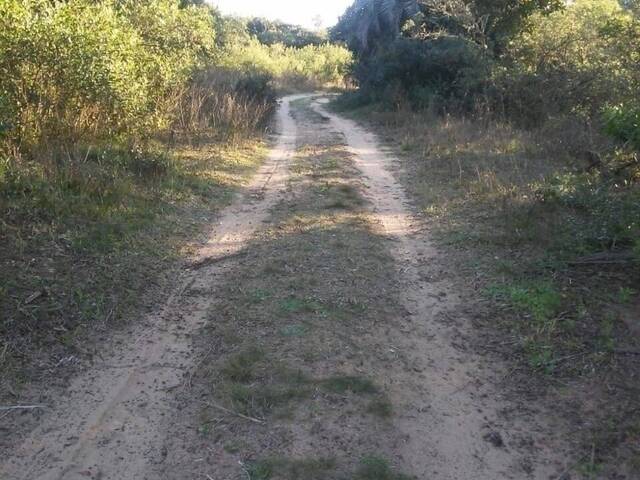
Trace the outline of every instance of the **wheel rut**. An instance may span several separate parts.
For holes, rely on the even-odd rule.
[[[112,349],[101,353],[104,360],[75,380],[64,397],[57,399],[38,427],[16,448],[13,456],[3,462],[0,478],[11,480],[67,480],[79,478],[124,479],[138,479],[149,478],[150,465],[163,457],[162,440],[167,433],[164,428],[172,407],[172,391],[185,382],[185,373],[194,367],[191,337],[204,323],[212,300],[208,294],[233,266],[237,256],[268,216],[269,210],[278,200],[284,190],[296,135],[296,125],[290,115],[290,104],[297,96],[284,97],[278,112],[280,134],[278,142],[265,163],[242,194],[220,216],[208,241],[199,250],[193,261],[193,268],[185,273],[179,287],[160,311],[140,320],[135,328],[114,340]],[[196,292],[208,292],[202,296]]]
[[[177,289],[165,305],[104,348],[101,361],[78,378],[2,465],[0,478],[11,480],[139,479],[292,480],[406,480],[551,479],[561,463],[553,446],[544,442],[545,420],[531,413],[517,412],[501,394],[498,380],[505,368],[468,348],[464,339],[475,334],[453,285],[447,280],[446,261],[430,243],[424,218],[414,211],[396,172],[403,166],[392,154],[385,152],[373,134],[325,109],[326,98],[310,94],[285,97],[277,114],[281,135],[267,162],[233,204],[222,212],[209,240],[201,247]]]

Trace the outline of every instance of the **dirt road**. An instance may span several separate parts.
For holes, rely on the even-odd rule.
[[[544,437],[550,426],[531,413],[517,412],[500,394],[499,379],[505,375],[502,367],[466,348],[465,341],[474,331],[461,311],[455,288],[446,281],[446,262],[429,243],[424,221],[414,213],[395,172],[401,165],[380,147],[374,136],[347,120],[328,113],[316,96],[295,96],[284,99],[278,114],[280,139],[266,163],[243,194],[225,211],[168,304],[104,347],[101,361],[75,381],[65,396],[50,405],[36,429],[19,441],[0,469],[2,479],[269,479],[465,479],[550,478],[562,468],[557,450]]]

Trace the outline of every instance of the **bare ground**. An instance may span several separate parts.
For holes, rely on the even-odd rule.
[[[415,215],[397,175],[400,165],[393,156],[382,151],[374,136],[351,122],[327,113],[312,97],[286,98],[279,114],[282,139],[246,193],[223,213],[208,243],[198,254],[169,303],[104,348],[101,362],[76,380],[67,393],[53,403],[30,434],[16,441],[0,470],[6,479],[183,479],[187,478],[232,479],[492,479],[555,478],[568,467],[558,429],[532,405],[525,408],[504,398],[500,382],[510,374],[496,359],[481,355],[468,345],[475,333],[448,275],[448,261],[429,244],[427,225]]]

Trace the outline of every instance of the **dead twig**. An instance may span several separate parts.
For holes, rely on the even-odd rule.
[[[197,270],[211,265],[240,257],[246,256],[249,253],[246,251],[242,251],[230,254],[225,256],[219,257],[209,257],[193,263],[189,266],[189,270]]]
[[[612,353],[619,355],[630,355],[628,356],[640,355],[640,351],[620,350],[614,350],[614,352]]]
[[[18,405],[14,406],[0,406],[0,411],[5,411],[22,410],[26,410],[43,409],[48,407],[45,405],[29,405],[23,406]]]
[[[244,415],[213,403],[207,403],[207,405],[215,408],[226,413],[237,416],[238,417],[258,424],[262,424],[266,423],[262,420]]]

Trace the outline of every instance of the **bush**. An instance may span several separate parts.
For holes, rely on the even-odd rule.
[[[554,116],[568,114],[597,119],[603,107],[608,104],[617,104],[635,97],[640,78],[640,71],[637,64],[640,47],[640,27],[637,20],[620,6],[617,0],[577,0],[563,9],[550,14],[536,13],[530,18],[531,28],[525,30],[513,38],[509,44],[500,69],[496,71],[494,79],[501,107],[508,117],[526,126],[535,126]]]
[[[196,7],[180,8],[177,1],[169,0],[124,1],[117,4],[84,0],[54,3],[43,0],[7,0],[0,5],[0,90],[3,100],[0,106],[0,123],[4,126],[6,138],[21,146],[23,153],[42,147],[48,150],[54,145],[65,146],[122,137],[141,137],[168,123],[169,110],[166,100],[174,87],[186,81],[189,76],[211,53],[215,36],[211,15],[207,9]]]
[[[266,124],[276,105],[276,93],[272,85],[272,77],[267,74],[260,73],[246,74],[236,71],[218,68],[212,68],[198,73],[188,85],[180,92],[176,107],[174,130],[191,135],[211,131],[228,136],[247,136],[255,133]]]
[[[613,137],[621,141],[629,143],[635,149],[640,150],[640,107],[633,107],[629,105],[622,104],[620,105],[606,108],[604,112],[604,116],[606,128],[606,132]]]
[[[434,103],[442,103],[442,99],[446,99],[449,103],[450,108],[462,107],[467,108],[470,104],[473,95],[481,91],[483,84],[489,73],[487,60],[479,46],[460,37],[450,36],[443,36],[427,41],[403,38],[396,40],[356,67],[355,76],[359,82],[364,95],[369,97],[371,101],[384,101],[390,106],[397,106],[399,98],[403,97],[416,109],[429,107]]]
[[[350,70],[353,59],[352,54],[345,48],[330,44],[318,45],[311,45],[301,48],[287,47],[282,44],[264,45],[255,38],[249,38],[242,41],[236,41],[226,47],[226,53],[220,61],[221,65],[228,69],[237,69],[247,74],[263,73],[273,77],[277,86],[284,88],[314,88],[333,85],[342,85]]]

